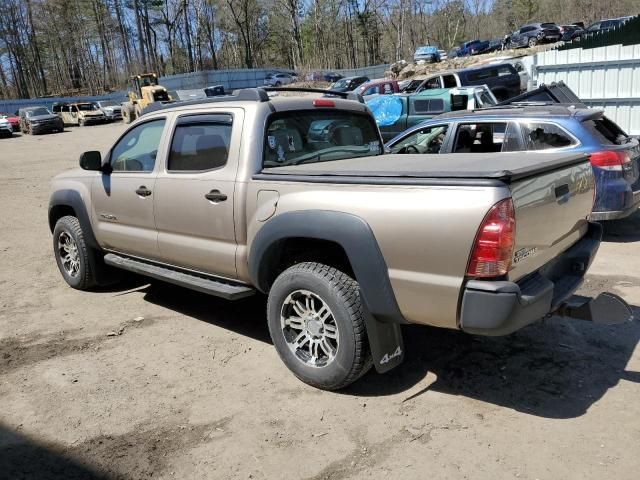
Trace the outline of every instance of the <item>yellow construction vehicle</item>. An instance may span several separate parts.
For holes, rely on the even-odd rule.
[[[144,108],[155,102],[167,102],[172,100],[165,87],[158,84],[158,76],[154,73],[143,74],[132,76],[130,80],[131,85],[131,89],[128,93],[129,100],[122,104],[122,116],[125,123],[130,123],[140,116]]]

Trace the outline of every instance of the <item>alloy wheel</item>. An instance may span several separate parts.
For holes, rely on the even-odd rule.
[[[291,352],[305,365],[313,367],[326,367],[334,360],[339,347],[339,333],[334,316],[327,304],[315,293],[305,290],[296,290],[288,295],[281,306],[281,326],[283,335]]]
[[[77,245],[73,237],[66,232],[62,232],[58,238],[58,252],[62,266],[68,275],[72,277],[77,277],[80,269],[80,258]]]

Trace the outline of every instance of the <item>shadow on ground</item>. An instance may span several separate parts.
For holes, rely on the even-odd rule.
[[[603,222],[604,232],[603,237],[603,241],[617,243],[623,243],[634,242],[640,240],[640,209],[636,213],[626,218],[619,220]]]
[[[430,371],[436,374],[437,380],[426,389],[467,397],[548,418],[572,418],[584,414],[588,408],[621,380],[640,383],[640,373],[627,371],[626,366],[640,339],[640,321],[609,327],[576,320],[554,319],[535,324],[507,337],[476,337],[457,331],[418,326],[406,326],[403,331],[407,356],[403,365],[384,375],[371,372],[342,393],[361,396],[381,396],[406,392],[422,382]],[[154,283],[147,287],[145,299],[160,306],[257,340],[270,343],[265,314],[265,298],[258,296],[236,302],[230,302],[161,283]],[[609,285],[598,284],[596,290],[611,289]],[[634,307],[635,318],[640,320],[640,308]],[[420,401],[418,395],[411,401]]]
[[[636,321],[620,326],[608,327],[577,320],[551,319],[528,327],[508,337],[475,337],[456,331],[414,326],[404,328],[405,345],[407,354],[405,363],[396,370],[382,376],[372,372],[350,388],[347,393],[362,396],[376,396],[403,392],[421,382],[432,371],[437,379],[422,390],[407,395],[407,401],[419,401],[422,394],[431,391],[463,396],[538,416],[550,418],[571,418],[581,416],[597,401],[622,380],[640,383],[640,372],[626,371],[626,366],[640,339],[640,322]],[[635,307],[635,314],[640,316],[640,309]]]
[[[30,480],[105,480],[109,477],[65,455],[51,446],[42,444],[9,429],[0,424],[0,478],[15,480],[19,479]]]

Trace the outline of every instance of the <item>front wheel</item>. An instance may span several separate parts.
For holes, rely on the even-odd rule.
[[[538,43],[538,39],[534,37],[530,37],[528,41],[528,46],[531,47],[535,47]]]
[[[295,265],[284,271],[275,281],[269,293],[267,312],[269,331],[276,350],[287,367],[302,381],[315,387],[327,390],[336,390],[347,386],[362,376],[372,365],[370,350],[367,340],[364,314],[357,282],[346,274],[332,267],[318,263],[305,262]]]
[[[91,288],[96,284],[89,259],[90,251],[85,242],[81,226],[77,218],[72,216],[66,216],[59,219],[54,227],[53,238],[54,255],[59,269],[63,277],[68,284],[75,289],[84,290]]]

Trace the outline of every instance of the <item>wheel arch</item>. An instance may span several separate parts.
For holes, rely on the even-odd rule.
[[[374,234],[367,222],[359,216],[342,212],[313,210],[287,212],[276,216],[264,224],[257,233],[251,244],[248,262],[249,274],[254,286],[264,293],[268,292],[280,269],[285,268],[301,261],[323,261],[322,254],[328,254],[336,267],[342,267],[355,277],[359,284],[364,303],[369,311],[377,320],[387,323],[407,323],[400,311],[389,279],[387,266]],[[329,252],[319,250],[319,255],[314,255],[312,248],[303,248],[305,255],[298,258],[291,254],[291,245],[308,247],[330,248]]]
[[[49,204],[48,215],[49,228],[52,233],[58,220],[67,215],[75,216],[78,220],[81,226],[85,240],[90,247],[99,250],[100,247],[95,237],[87,210],[80,193],[74,190],[65,189],[55,191],[51,196]]]

